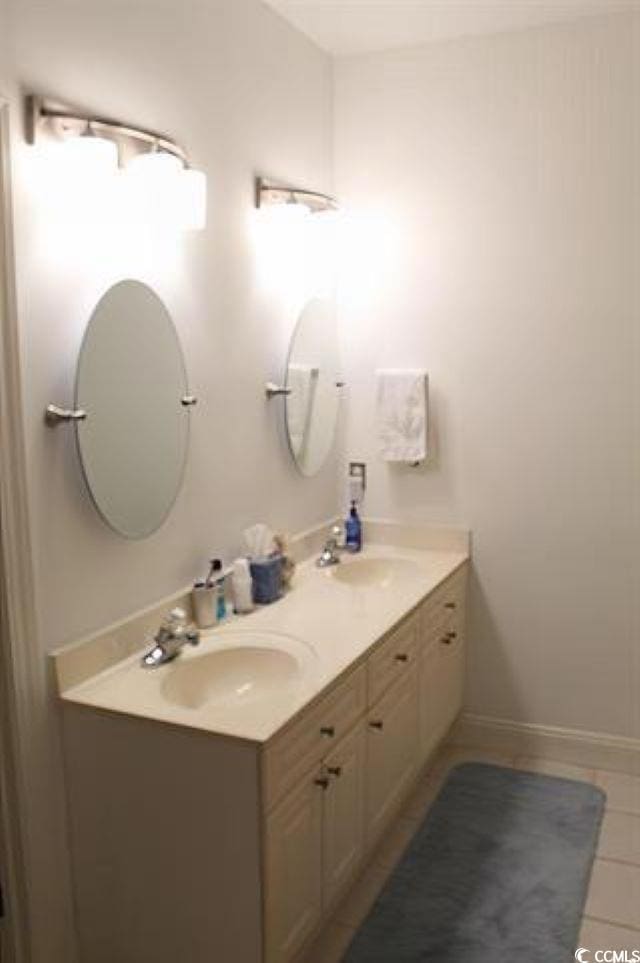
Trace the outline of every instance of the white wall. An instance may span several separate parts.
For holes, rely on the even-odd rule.
[[[640,662],[638,620],[640,481],[639,243],[640,111],[638,17],[620,16],[338,61],[336,87],[336,187],[350,211],[356,247],[347,252],[342,310],[351,398],[347,454],[370,463],[367,515],[460,524],[472,528],[474,558],[468,710],[494,717],[640,737]],[[377,366],[426,366],[432,385],[432,454],[424,469],[389,468],[375,459],[373,371]]]
[[[283,293],[273,290],[262,275],[252,224],[255,172],[265,172],[321,189],[330,187],[331,131],[331,69],[328,59],[257,0],[205,3],[126,3],[116,5],[96,0],[49,5],[23,0],[15,8],[16,57],[21,85],[175,136],[209,177],[210,200],[208,229],[169,246],[156,242],[144,250],[136,238],[93,221],[81,232],[50,214],[42,195],[57,190],[57,179],[38,150],[18,144],[15,161],[18,253],[34,530],[38,569],[40,615],[45,647],[79,636],[173,591],[199,574],[211,552],[227,556],[239,550],[242,527],[258,518],[295,531],[331,515],[335,500],[335,464],[329,463],[316,479],[307,482],[296,472],[278,428],[279,402],[267,406],[262,390],[265,379],[281,376],[294,316]],[[79,343],[93,305],[109,283],[130,274],[149,282],[161,293],[175,320],[184,347],[191,384],[201,401],[192,418],[192,441],[185,486],[167,525],[145,542],[129,543],[109,531],[94,511],[82,480],[70,432],[47,430],[41,416],[48,401],[70,402]]]
[[[0,88],[6,93],[6,86],[9,81],[9,28],[8,5],[8,0],[0,0]]]
[[[36,586],[41,651],[95,630],[175,591],[200,574],[212,552],[229,558],[239,550],[242,527],[262,518],[281,530],[297,531],[334,514],[336,497],[336,456],[314,480],[303,479],[292,465],[280,427],[281,402],[264,402],[263,382],[280,377],[301,291],[271,245],[256,237],[253,221],[253,177],[259,172],[323,190],[331,189],[331,63],[315,47],[257,0],[167,2],[76,0],[45,4],[35,0],[13,2],[15,70],[0,69],[0,75],[14,92],[14,166],[18,284]],[[192,388],[201,400],[193,416],[190,455],[184,487],[171,518],[157,534],[142,543],[128,542],[110,532],[94,511],[83,483],[70,430],[44,428],[42,411],[48,402],[70,403],[80,340],[93,306],[109,283],[130,275],[154,285],[171,310],[183,345]],[[168,244],[105,226],[97,197],[94,218],[81,227],[60,213],[61,186],[41,149],[28,147],[22,140],[18,88],[52,96],[174,136],[208,175],[210,197],[208,230]],[[43,677],[33,721],[32,850],[36,863],[34,902],[38,962],[70,963],[73,954],[66,883],[66,847],[56,719],[47,689],[43,657]]]
[[[469,707],[475,712],[640,736],[632,702],[640,675],[633,647],[631,594],[638,583],[638,431],[637,288],[631,287],[638,254],[638,80],[630,18],[623,17],[339,62],[337,69],[337,186],[356,214],[356,245],[345,254],[344,312],[351,401],[347,454],[369,461],[368,514],[467,524],[473,529],[475,560]],[[277,286],[287,278],[286,263],[267,275],[251,226],[252,176],[257,170],[326,189],[331,187],[331,68],[327,59],[256,0],[112,3],[107,0],[13,0],[17,69],[0,68],[4,84],[54,95],[175,135],[208,174],[211,196],[207,233],[187,238],[174,250],[104,231],[97,222],[82,234],[45,214],[42,202],[57,187],[40,155],[21,143],[17,98],[15,164],[18,269],[33,532],[41,651],[127,614],[189,582],[210,552],[235,553],[243,525],[260,517],[293,531],[333,514],[337,495],[335,460],[313,482],[299,477],[290,462],[273,407],[263,404],[261,384],[281,373],[297,292]],[[84,491],[70,432],[45,430],[41,414],[48,401],[71,401],[75,359],[90,309],[109,282],[130,273],[155,285],[175,317],[200,405],[194,417],[190,459],[183,493],[167,525],[146,543],[126,543],[103,526]],[[39,961],[69,963],[72,956],[65,890],[65,845],[54,724],[44,707],[33,728],[41,772],[33,808],[37,824]],[[432,378],[435,454],[425,470],[390,471],[375,461],[371,399],[375,365],[425,363]]]

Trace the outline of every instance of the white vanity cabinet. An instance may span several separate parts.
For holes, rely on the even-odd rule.
[[[336,903],[353,877],[363,857],[365,840],[365,808],[366,734],[364,723],[360,721],[351,732],[325,759],[323,777],[329,781],[323,793],[323,905],[327,909]]]
[[[404,678],[396,683],[368,713],[367,729],[366,818],[366,839],[369,850],[376,843],[395,812],[413,780],[417,764],[418,732],[418,697],[417,678],[415,672],[407,672]]]
[[[419,757],[421,765],[425,762],[454,722],[462,704],[465,669],[465,627],[466,567],[452,576],[423,606],[421,613],[421,646],[418,675],[419,695]]]
[[[287,797],[267,818],[265,832],[265,875],[266,961],[273,963],[291,959],[318,925],[324,912],[338,901],[364,857],[365,726],[362,719],[326,756],[319,766],[304,779],[301,786]]]
[[[221,735],[188,724],[170,724],[64,701],[63,721],[80,963],[176,963],[299,963],[307,947],[360,872],[458,714],[462,704],[465,646],[464,633],[466,562],[461,564],[376,642],[368,647],[308,705],[265,741]]]
[[[268,924],[266,955],[268,962],[291,959],[321,921],[323,906],[323,793],[316,776],[303,781],[267,820],[265,836],[265,913]]]
[[[296,959],[309,937],[331,911],[383,835],[431,755],[451,727],[462,706],[465,644],[464,633],[466,570],[464,565],[372,649],[363,663],[325,695],[321,703],[308,710],[264,750],[263,768],[267,797],[274,807],[266,822],[265,871],[265,963],[288,963]],[[285,790],[305,766],[299,758],[306,753],[307,765],[299,792]]]

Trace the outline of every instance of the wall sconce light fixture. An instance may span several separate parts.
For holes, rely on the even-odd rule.
[[[269,206],[290,205],[298,205],[312,213],[319,213],[338,210],[339,206],[336,200],[331,196],[317,192],[304,189],[281,185],[267,180],[258,176],[255,183],[256,197],[255,202],[258,209]]]
[[[50,102],[36,95],[28,95],[25,102],[26,140],[33,145],[41,133],[64,141],[70,157],[106,171],[122,167],[132,188],[132,199],[150,216],[162,219],[182,230],[200,230],[206,226],[206,177],[203,173],[192,168],[186,153],[176,142],[163,135],[79,110],[64,104]]]

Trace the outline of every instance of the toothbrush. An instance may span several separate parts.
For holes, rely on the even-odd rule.
[[[220,576],[222,565],[220,559],[216,558],[210,559],[210,568],[206,580],[206,588],[212,588]],[[214,573],[218,573],[218,577],[214,578]]]

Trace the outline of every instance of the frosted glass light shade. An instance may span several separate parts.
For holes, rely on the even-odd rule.
[[[183,163],[177,156],[161,151],[149,151],[135,155],[127,164],[127,173],[133,176],[149,179],[151,183],[159,186],[167,182],[177,173],[183,170]]]
[[[86,173],[89,177],[105,173],[110,174],[116,171],[118,163],[118,150],[114,141],[102,137],[90,135],[84,135],[70,138],[62,144],[62,162],[71,165],[79,172]]]
[[[115,142],[102,137],[82,135],[50,142],[43,147],[43,156],[46,160],[46,168],[42,183],[48,185],[46,205],[49,215],[55,222],[73,225],[84,233],[97,223],[104,222],[114,216],[117,204],[118,152]]]
[[[128,164],[125,171],[124,183],[127,210],[136,226],[146,226],[155,231],[165,231],[174,227],[179,209],[179,199],[177,195],[177,186],[180,174],[183,168],[182,161],[174,155],[158,151],[137,154]]]
[[[306,221],[311,213],[310,209],[307,205],[300,203],[285,203],[281,204],[274,204],[269,209],[270,216],[281,223],[285,223],[298,224]]]
[[[185,168],[182,161],[174,155],[160,151],[138,154],[128,165],[126,170],[129,192],[129,206],[141,220],[159,229],[188,230],[202,229],[205,225],[206,215],[206,177],[200,172]]]
[[[181,194],[180,227],[185,230],[202,230],[206,227],[207,204],[207,188],[206,177],[203,172],[188,168],[180,172],[180,190]]]

